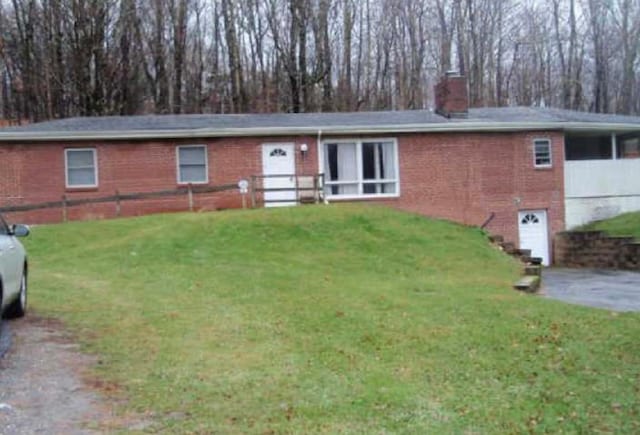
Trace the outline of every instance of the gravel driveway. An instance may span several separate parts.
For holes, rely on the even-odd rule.
[[[6,322],[3,327],[4,340],[11,334],[11,347],[0,360],[0,433],[4,435],[21,434],[82,434],[103,433],[112,421],[109,408],[99,393],[87,386],[81,377],[94,362],[90,357],[79,352],[76,346],[58,322],[37,318],[32,315],[18,321]]]
[[[571,269],[550,268],[543,271],[542,290],[544,296],[576,304],[584,305],[618,311],[640,311],[640,272],[607,270]]]

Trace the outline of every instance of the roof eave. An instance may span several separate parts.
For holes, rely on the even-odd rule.
[[[360,134],[454,132],[506,132],[552,130],[577,131],[640,131],[640,124],[604,123],[570,122],[540,122],[526,123],[504,122],[485,122],[466,121],[428,124],[417,124],[366,126],[299,127],[261,127],[208,129],[115,131],[53,132],[14,132],[0,133],[0,142],[84,141],[91,140],[105,140],[112,141],[162,139],[196,139],[214,137],[248,137],[316,135],[319,131],[324,135],[351,135]]]

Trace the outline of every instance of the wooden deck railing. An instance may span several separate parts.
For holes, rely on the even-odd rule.
[[[275,175],[253,175],[250,180],[249,193],[251,196],[251,205],[254,209],[257,205],[258,199],[258,195],[262,194],[262,200],[265,205],[273,203],[321,203],[324,199],[324,174],[303,175],[289,174],[279,174]],[[282,187],[265,187],[265,180],[282,179],[287,179],[288,177],[293,185]],[[278,192],[291,192],[291,198],[268,199],[265,197],[267,193],[275,193]]]

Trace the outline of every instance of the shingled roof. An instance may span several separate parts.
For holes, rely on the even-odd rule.
[[[511,131],[534,130],[601,130],[634,131],[640,130],[640,117],[597,114],[549,108],[511,107],[507,108],[471,108],[467,118],[450,119],[426,110],[334,113],[270,114],[244,114],[216,115],[212,114],[85,117],[69,118],[0,129],[0,141],[30,141],[104,139],[120,140],[131,139],[239,136],[271,136],[301,134],[364,134],[445,131]]]

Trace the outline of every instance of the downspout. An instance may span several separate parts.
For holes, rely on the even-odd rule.
[[[328,204],[328,200],[324,195],[324,182],[323,163],[324,151],[322,148],[322,130],[318,128],[317,135],[317,140],[316,147],[317,145],[318,167],[318,175],[320,183],[320,194],[325,204]]]
[[[322,131],[320,128],[317,132],[317,144],[318,166],[318,173],[321,174],[322,168],[322,154],[321,149]]]

